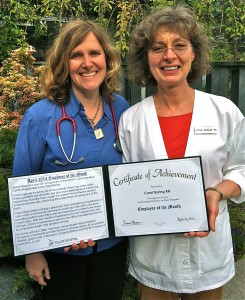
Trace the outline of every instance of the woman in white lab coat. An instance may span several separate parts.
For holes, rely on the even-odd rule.
[[[124,112],[120,121],[120,138],[125,162],[144,161],[158,159],[177,158],[200,155],[202,159],[204,177],[209,218],[210,232],[191,232],[183,234],[173,234],[130,238],[131,259],[129,269],[130,274],[139,281],[139,294],[141,300],[182,299],[195,300],[206,299],[213,300],[222,299],[222,288],[235,274],[232,242],[227,201],[229,199],[237,203],[244,201],[245,191],[245,126],[244,117],[238,108],[229,100],[223,97],[209,94],[193,89],[189,86],[189,82],[195,80],[210,71],[209,58],[209,44],[207,36],[196,20],[195,15],[188,9],[181,7],[173,9],[165,7],[148,16],[132,33],[129,58],[129,64],[131,71],[131,75],[135,82],[142,86],[157,85],[157,92]]]

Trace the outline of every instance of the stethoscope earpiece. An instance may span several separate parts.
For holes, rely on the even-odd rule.
[[[82,162],[85,160],[84,157],[80,157],[80,159],[79,160],[74,162],[68,159],[67,158],[67,162],[65,163],[60,162],[59,160],[55,160],[54,162],[55,164],[64,166],[68,164],[68,163],[75,164]]]
[[[58,160],[55,160],[54,163],[58,165],[64,165],[62,166],[69,164],[67,163],[62,163]]]

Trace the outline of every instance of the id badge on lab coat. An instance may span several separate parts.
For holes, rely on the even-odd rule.
[[[218,128],[215,126],[196,126],[198,127],[194,127],[194,134],[197,135],[217,135],[218,133]]]

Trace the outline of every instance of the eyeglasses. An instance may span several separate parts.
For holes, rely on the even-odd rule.
[[[187,49],[191,48],[193,46],[186,44],[182,43],[179,43],[175,44],[171,47],[165,47],[160,45],[156,45],[151,48],[150,51],[153,54],[161,54],[165,53],[168,49],[171,49],[176,55],[180,55],[180,56],[186,53]]]

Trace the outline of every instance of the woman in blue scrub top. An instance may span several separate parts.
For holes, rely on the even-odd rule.
[[[114,126],[121,115],[129,106],[128,102],[115,92],[119,89],[119,75],[120,61],[117,53],[108,36],[100,26],[91,21],[74,20],[66,24],[61,30],[47,54],[47,59],[41,82],[43,90],[47,93],[47,98],[36,103],[27,110],[21,124],[16,144],[13,171],[13,176],[77,169],[92,167],[122,162],[122,155],[114,146],[117,131]],[[127,247],[127,239],[115,238],[100,240],[95,243],[91,240],[87,243],[82,242],[80,247],[75,245],[66,252],[62,248],[26,255],[26,268],[32,278],[44,287],[42,291],[42,299],[60,300],[74,297],[78,299],[95,300],[121,299],[122,295]],[[73,152],[74,136],[71,122],[65,120],[58,125],[58,136],[56,129],[57,121],[62,117],[62,110],[77,126],[76,143]]]

